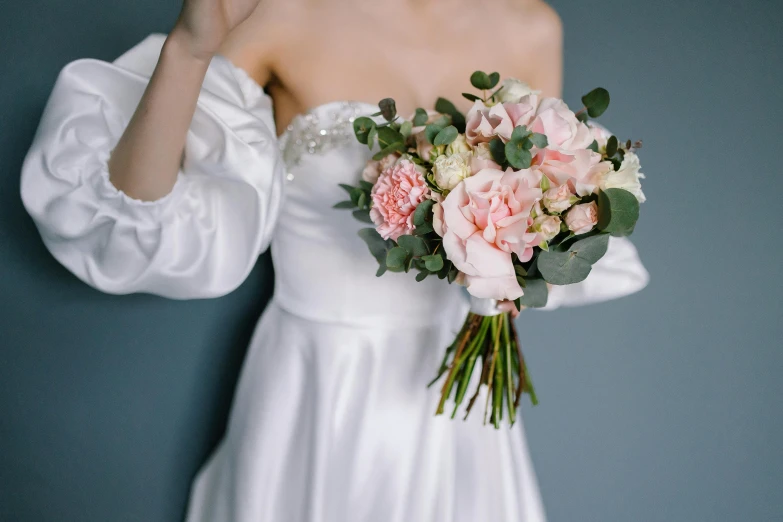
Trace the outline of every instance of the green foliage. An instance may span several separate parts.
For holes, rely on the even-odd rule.
[[[610,102],[610,97],[609,92],[605,89],[600,87],[591,91],[582,97],[582,102],[587,109],[588,115],[593,118],[596,118],[602,115],[608,107]]]
[[[432,222],[432,209],[435,203],[434,200],[429,199],[420,203],[414,212],[413,217],[413,223],[415,227],[419,227],[424,225],[428,222]]]
[[[368,117],[359,117],[354,120],[353,125],[354,132],[357,139],[360,143],[364,144],[368,144],[368,138],[370,134],[371,130],[375,129],[376,125],[372,119]]]
[[[420,237],[411,235],[401,235],[397,240],[397,244],[408,252],[412,257],[421,257],[429,254],[429,250],[424,239]]]
[[[429,117],[425,109],[421,108],[417,108],[414,117],[412,121],[413,126],[421,126],[426,124],[429,118]]]
[[[354,218],[364,223],[373,224],[372,218],[371,220],[369,210],[365,209],[359,209],[352,212]]]
[[[395,100],[391,98],[385,98],[380,101],[378,105],[382,116],[389,122],[393,121],[396,117],[397,113]]]
[[[406,139],[410,136],[412,131],[413,125],[411,121],[406,121],[402,123],[402,124],[399,131],[405,140]]]
[[[608,246],[609,234],[597,234],[574,242],[567,251],[541,251],[537,259],[537,267],[546,282],[556,285],[564,285],[577,283],[583,281],[589,274],[593,264],[605,254]]]
[[[434,144],[435,137],[444,129],[444,126],[436,124],[428,124],[425,128],[424,133],[427,140],[430,144]]]
[[[495,72],[488,74],[482,71],[476,71],[470,76],[470,81],[473,87],[482,90],[488,90],[494,88],[498,84],[500,77],[499,73]]]
[[[456,127],[452,125],[447,127],[443,129],[438,133],[434,139],[433,144],[436,146],[447,145],[455,141],[459,133]]]
[[[482,98],[476,95],[468,93],[462,93],[462,96],[472,102],[479,101],[477,100],[482,100]]]
[[[598,153],[599,151],[598,143],[596,140],[592,140],[594,141],[588,146],[588,149],[593,151],[594,152]]]
[[[387,252],[386,259],[386,265],[390,268],[400,268],[404,267],[408,259],[409,253],[402,247],[397,246],[392,248]]]
[[[465,130],[466,121],[464,116],[451,101],[441,97],[439,97],[436,102],[435,106],[435,110],[440,113],[448,115],[451,117],[451,123],[456,127],[459,132],[464,132]]]
[[[540,149],[547,147],[548,143],[548,139],[545,134],[537,133],[532,133],[529,138],[529,141],[536,147]]]
[[[432,255],[423,256],[422,258],[425,262],[425,268],[431,272],[437,272],[443,268],[444,264],[443,257],[436,254]]]
[[[532,155],[530,151],[534,144],[531,138],[532,134],[525,127],[515,127],[510,139],[505,146],[505,156],[508,163],[517,170],[530,168],[532,160]],[[547,139],[544,136],[544,141]]]
[[[546,306],[548,298],[548,288],[545,280],[540,278],[528,278],[530,279],[525,279],[526,283],[524,294],[520,299],[520,304],[528,308],[540,308]]]
[[[636,197],[631,193],[623,189],[616,188],[612,188],[600,192],[598,198],[598,205],[599,213],[598,228],[603,231],[615,236],[626,236],[632,233],[639,216],[639,203]]]
[[[489,146],[490,152],[495,162],[499,164],[504,169],[508,162],[506,158],[505,145],[501,139],[496,137],[489,142]]]
[[[606,156],[610,158],[614,156],[618,151],[618,140],[616,136],[613,135],[608,138],[606,146]]]

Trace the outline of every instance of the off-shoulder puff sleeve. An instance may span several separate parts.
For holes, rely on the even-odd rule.
[[[554,286],[550,289],[548,301],[543,310],[552,310],[564,306],[577,306],[599,302],[622,297],[637,292],[646,286],[649,280],[649,275],[640,260],[636,248],[630,240],[624,237],[609,237],[609,246],[605,255],[594,264],[590,273],[584,281],[572,285]]]
[[[108,178],[107,160],[133,114],[157,62],[165,35],[152,35],[112,63],[83,58],[68,65],[61,71],[22,169],[21,196],[46,245],[56,259],[87,284],[105,292],[119,294],[143,292],[179,299],[221,296],[233,290],[245,279],[260,253],[268,246],[281,202],[284,170],[276,141],[271,100],[248,75],[220,55],[210,63],[187,138],[182,165],[172,192],[157,201],[146,202],[134,199],[115,188]]]

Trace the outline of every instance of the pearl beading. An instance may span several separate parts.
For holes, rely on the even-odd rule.
[[[280,147],[285,164],[290,168],[298,164],[305,155],[322,154],[331,150],[350,144],[356,140],[353,129],[353,122],[359,116],[367,112],[366,105],[356,102],[341,102],[337,104],[318,107],[303,114],[296,116],[287,128],[280,141]],[[287,181],[292,181],[294,177],[290,171],[287,175]]]

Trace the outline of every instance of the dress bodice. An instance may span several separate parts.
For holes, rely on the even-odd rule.
[[[377,112],[377,106],[360,102],[332,102],[320,106],[295,118],[279,141],[287,169],[284,200],[272,242],[272,254],[276,273],[275,296],[282,306],[298,314],[317,320],[351,323],[388,323],[395,320],[405,324],[424,324],[439,321],[443,313],[453,313],[453,307],[464,307],[465,299],[457,285],[449,285],[433,276],[418,284],[410,273],[388,273],[376,278],[378,265],[357,233],[361,228],[372,226],[355,219],[350,211],[334,209],[334,204],[347,199],[347,194],[338,184],[357,185],[364,167],[374,153],[354,138],[352,123],[356,117]]]

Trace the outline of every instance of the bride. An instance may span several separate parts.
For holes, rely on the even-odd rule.
[[[526,522],[546,520],[521,424],[509,430],[482,426],[479,414],[465,422],[433,416],[438,390],[426,388],[444,348],[461,324],[468,306],[459,287],[430,279],[418,284],[402,273],[375,278],[376,264],[355,232],[361,226],[349,214],[331,208],[343,198],[338,183],[355,184],[371,152],[354,140],[351,123],[357,115],[376,112],[379,98],[394,97],[403,115],[431,105],[439,94],[457,101],[473,69],[483,69],[521,78],[551,97],[561,95],[561,37],[558,16],[539,0],[440,0],[365,2],[346,0],[187,0],[170,35],[151,35],[112,63],[86,59],[67,64],[59,76],[22,171],[21,196],[51,253],[81,280],[107,293],[146,292],[180,300],[221,296],[240,286],[261,253],[271,244],[276,276],[274,297],[258,324],[240,377],[225,438],[194,480],[187,517],[188,522]],[[609,251],[583,283],[552,289],[548,309],[628,295],[646,285],[647,275],[628,239],[612,238]]]

